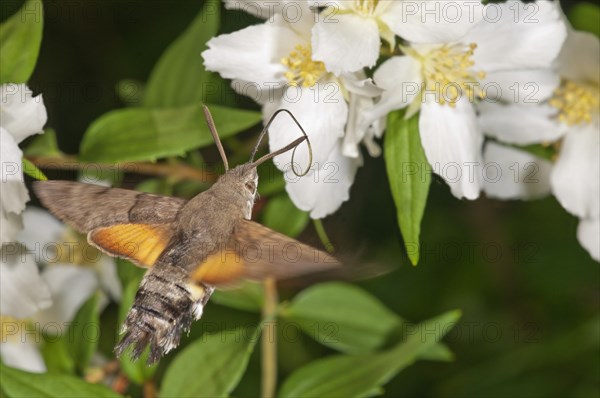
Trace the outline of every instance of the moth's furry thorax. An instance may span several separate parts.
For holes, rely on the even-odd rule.
[[[247,163],[238,166],[228,171],[223,175],[219,179],[213,186],[215,194],[223,195],[223,199],[243,210],[244,218],[250,219],[252,209],[256,197],[258,184],[258,175],[256,167]]]

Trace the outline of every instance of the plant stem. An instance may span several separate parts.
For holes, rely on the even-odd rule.
[[[263,320],[264,324],[261,337],[262,361],[262,385],[261,398],[270,398],[274,397],[277,383],[277,344],[276,313],[278,301],[278,294],[275,279],[271,278],[267,278],[264,282],[264,302],[262,312]]]
[[[111,389],[119,394],[124,395],[129,385],[129,380],[126,375],[122,372],[119,372],[114,381],[113,381],[111,385]]]
[[[143,397],[146,398],[157,398],[157,393],[156,384],[154,380],[150,379],[151,380],[146,380],[143,385]]]
[[[210,171],[197,169],[181,163],[174,164],[166,163],[135,162],[113,163],[104,163],[88,162],[82,161],[73,156],[66,155],[59,157],[41,157],[31,156],[26,158],[39,168],[43,169],[66,170],[78,170],[88,168],[93,165],[96,169],[120,171],[148,175],[167,177],[174,177],[183,180],[188,180],[201,182],[205,183],[215,181],[218,176]]]
[[[335,249],[328,236],[320,219],[313,219],[313,223],[316,230],[318,236],[325,248],[329,253],[333,253]]]

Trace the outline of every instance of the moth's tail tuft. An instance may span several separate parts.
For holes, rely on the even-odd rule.
[[[165,273],[157,275],[154,267],[144,278],[138,291],[133,305],[126,318],[121,331],[122,338],[115,348],[115,353],[118,358],[131,346],[131,357],[134,361],[140,358],[147,346],[151,347],[147,361],[148,365],[155,363],[164,355],[179,345],[182,332],[188,332],[194,318],[198,319],[203,307],[212,292],[212,288],[205,287],[193,289],[189,286],[169,280],[169,276]]]
[[[189,331],[192,318],[192,314],[191,310],[192,304],[191,299],[186,307],[181,309],[181,314],[175,318],[169,318],[159,312],[135,303],[128,314],[123,327],[123,336],[121,340],[115,348],[115,353],[118,358],[127,350],[129,346],[133,347],[131,353],[131,358],[135,360],[139,359],[147,346],[151,346],[147,362],[150,365],[156,362],[163,356],[171,350],[179,345],[181,334],[184,331]]]

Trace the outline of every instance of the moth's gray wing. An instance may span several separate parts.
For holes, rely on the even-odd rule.
[[[334,257],[322,251],[302,243],[294,239],[270,229],[258,223],[243,219],[237,223],[229,243],[229,247],[237,252],[243,260],[245,277],[254,280],[260,280],[270,277],[277,279],[286,279],[322,271],[339,268],[343,265]]]
[[[147,224],[156,225],[172,223],[176,218],[179,211],[185,204],[186,200],[117,188],[111,188],[78,182],[66,181],[36,181],[33,186],[34,191],[44,206],[49,209],[51,213],[81,232],[88,232],[96,228],[109,226],[117,224]]]

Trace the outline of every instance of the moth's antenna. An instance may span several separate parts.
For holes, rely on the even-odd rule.
[[[221,157],[224,164],[225,171],[229,171],[228,161],[226,156],[221,142],[217,132],[215,124],[209,109],[206,105],[203,105],[203,109],[207,124],[219,151]]]
[[[291,165],[293,173],[298,177],[305,176],[311,168],[313,155],[312,152],[312,146],[308,136],[301,125],[290,111],[286,109],[279,109],[271,117],[259,136],[257,143],[252,153],[250,160],[255,167],[278,155],[293,149],[291,160]],[[268,154],[253,162],[255,156],[258,150],[258,148],[262,140],[267,133],[270,126],[274,120],[281,112],[287,113],[292,119],[304,135],[286,146],[278,150]],[[309,157],[309,162],[305,171],[300,174],[296,170],[294,160],[296,150],[299,144],[304,141],[307,142]]]

